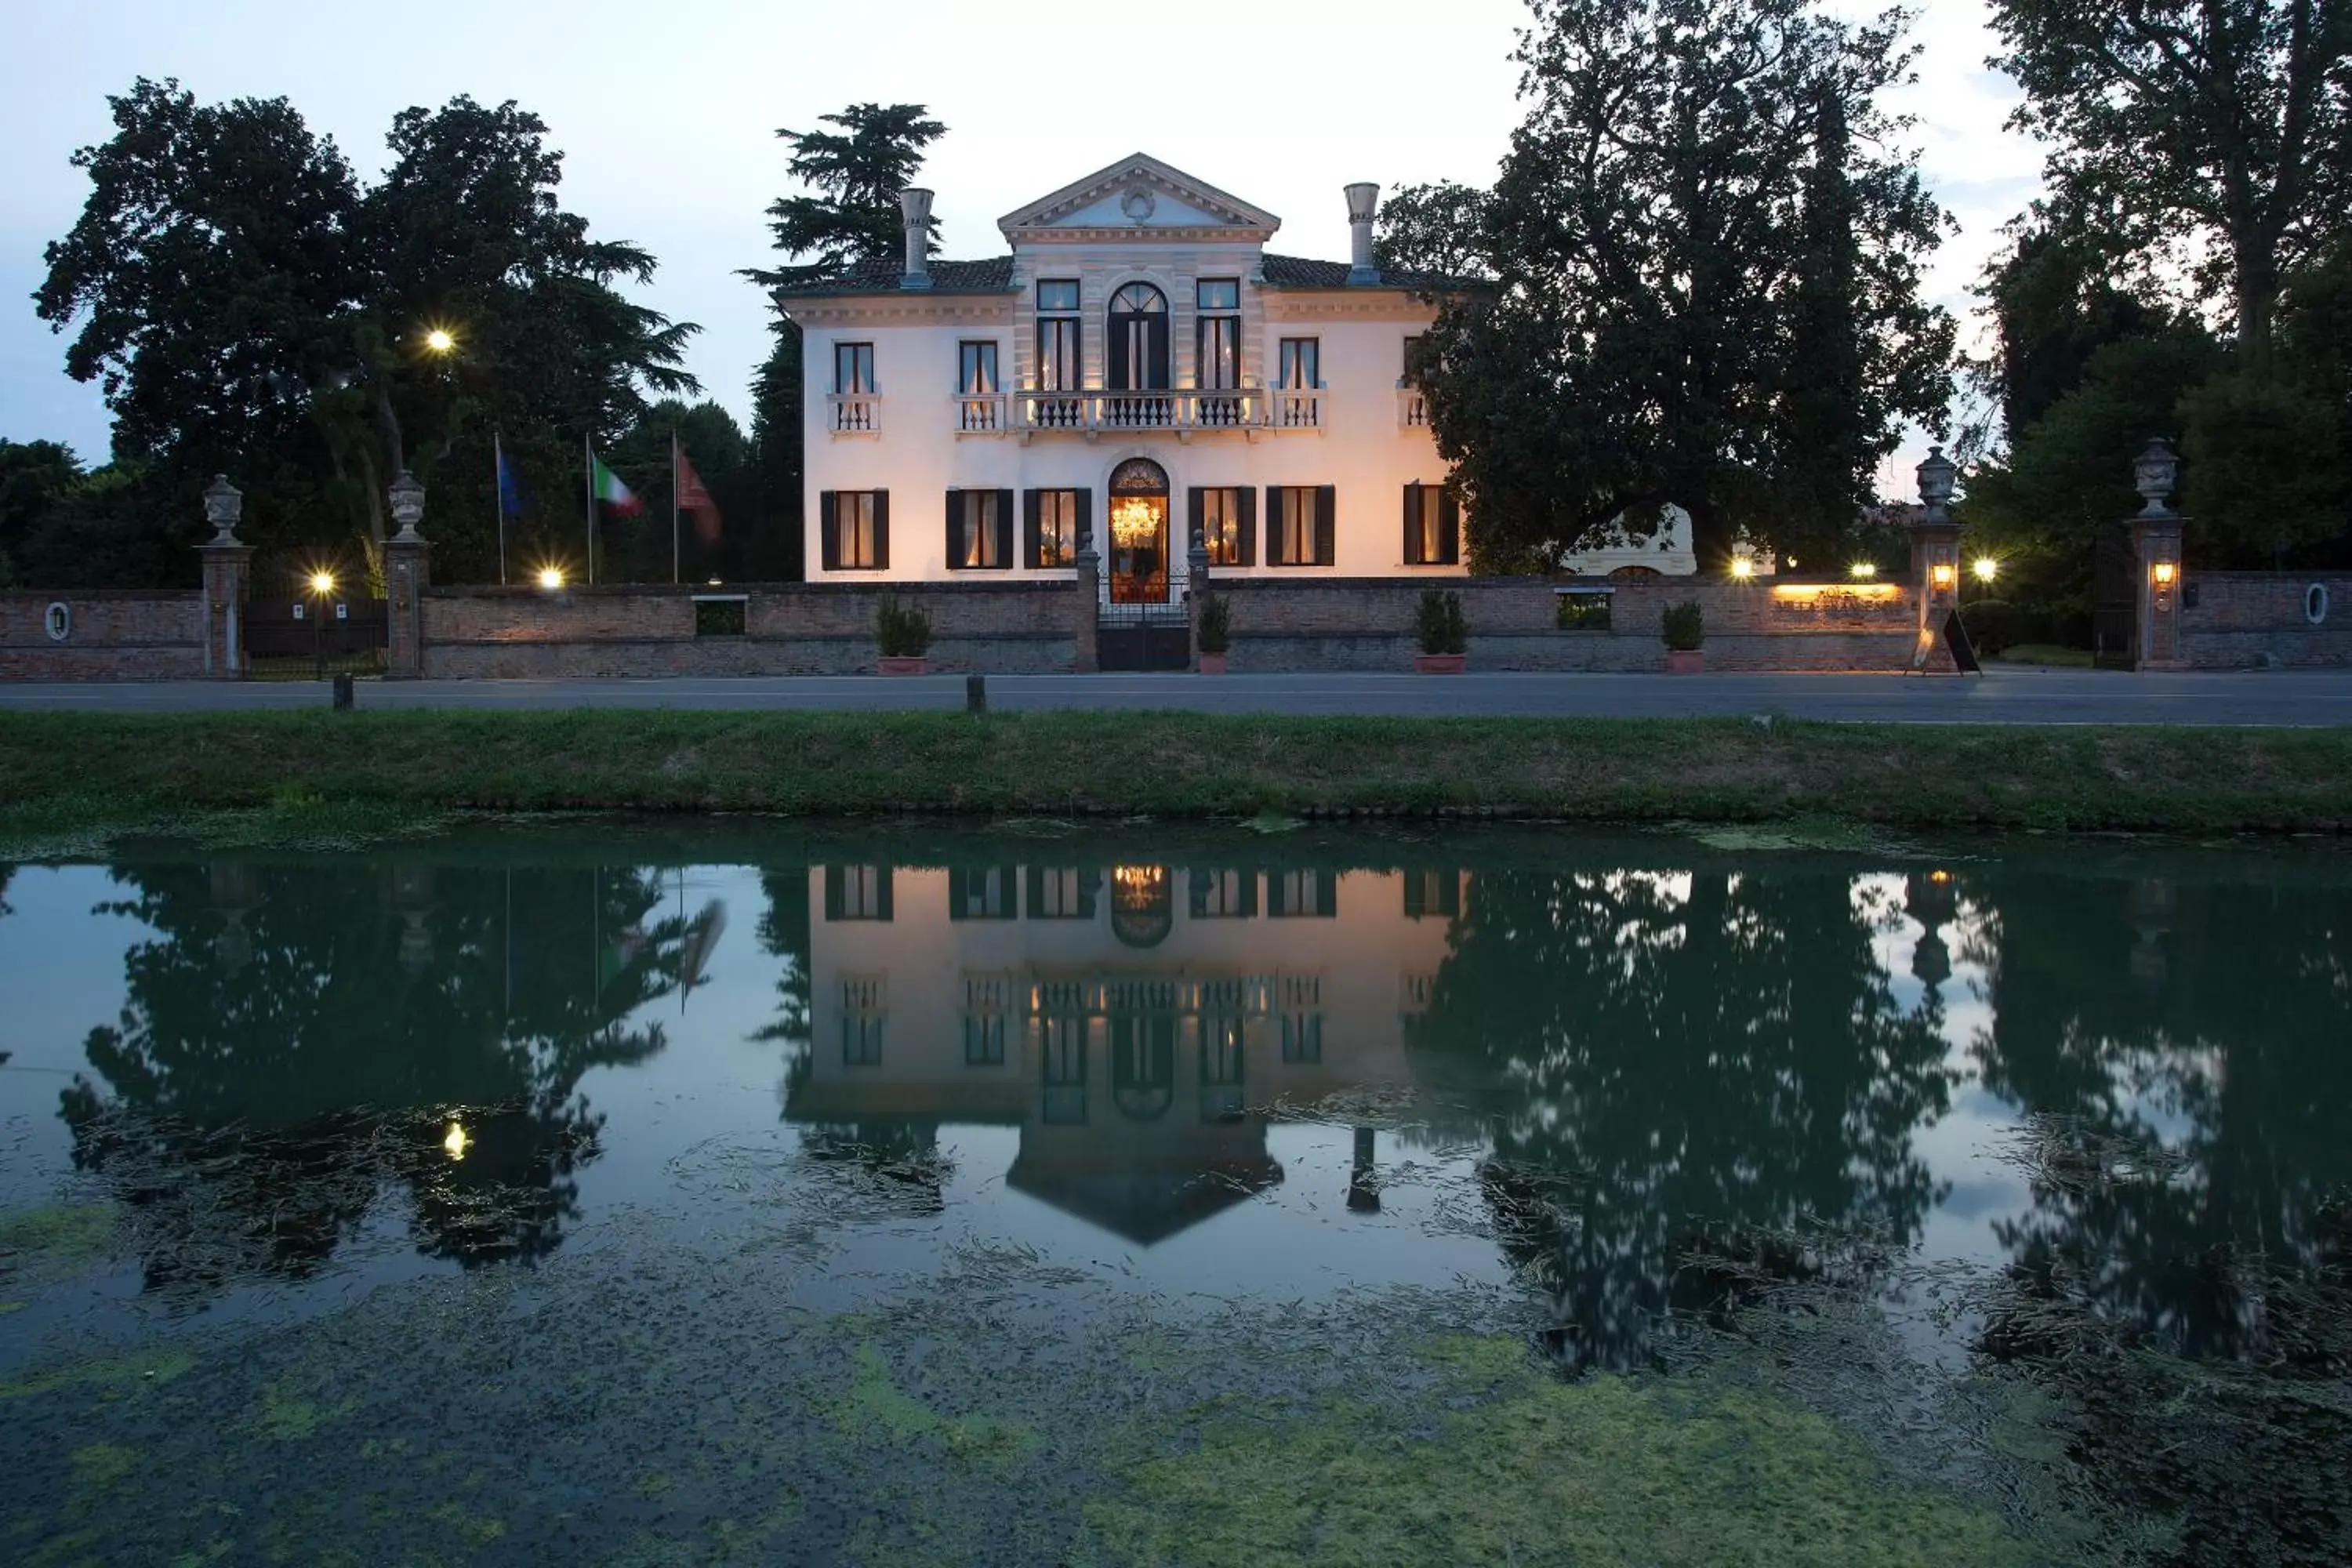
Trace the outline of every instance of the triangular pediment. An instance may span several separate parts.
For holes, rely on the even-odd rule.
[[[999,228],[1010,239],[1133,234],[1139,237],[1214,235],[1264,239],[1279,228],[1281,219],[1144,153],[1136,153],[1001,218]]]

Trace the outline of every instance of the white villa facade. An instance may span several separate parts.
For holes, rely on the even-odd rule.
[[[1460,519],[1417,394],[1404,377],[1408,344],[1436,315],[1429,299],[1370,265],[1375,186],[1348,187],[1357,256],[1347,265],[1268,255],[1279,218],[1139,153],[1001,219],[1010,255],[978,263],[926,260],[929,193],[908,191],[906,267],[798,291],[783,302],[805,335],[807,579],[939,582],[978,574],[1069,577],[1086,542],[1098,552],[1105,602],[1148,604],[1180,599],[1195,536],[1216,574],[1353,576],[1460,573]]]

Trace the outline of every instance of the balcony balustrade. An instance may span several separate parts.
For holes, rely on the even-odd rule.
[[[1426,429],[1431,427],[1426,396],[1420,388],[1409,385],[1400,387],[1397,392],[1398,422],[1401,429]]]
[[[1244,388],[1049,391],[1031,389],[1012,394],[1011,428],[1020,433],[1119,431],[1319,430],[1323,423],[1323,390]],[[967,423],[971,398],[960,399],[960,428],[978,428]]]
[[[880,395],[869,393],[828,394],[827,401],[831,432],[837,436],[877,435],[881,431]]]

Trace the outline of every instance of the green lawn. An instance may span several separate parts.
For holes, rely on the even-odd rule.
[[[1827,816],[1892,826],[2193,830],[2333,830],[2352,818],[2352,730],[1881,726],[1748,720],[1305,719],[1163,713],[876,714],[635,711],[346,713],[316,711],[179,715],[0,714],[0,826],[15,831],[151,824],[192,812],[232,810],[759,812],[814,816],[909,812],[993,816],[1128,813],[1200,819],[1274,812],[1494,813],[1596,821],[1769,822]]]

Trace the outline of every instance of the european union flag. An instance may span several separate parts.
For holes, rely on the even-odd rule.
[[[530,492],[513,464],[500,450],[498,455],[498,479],[499,507],[502,517],[522,518],[532,503]]]

